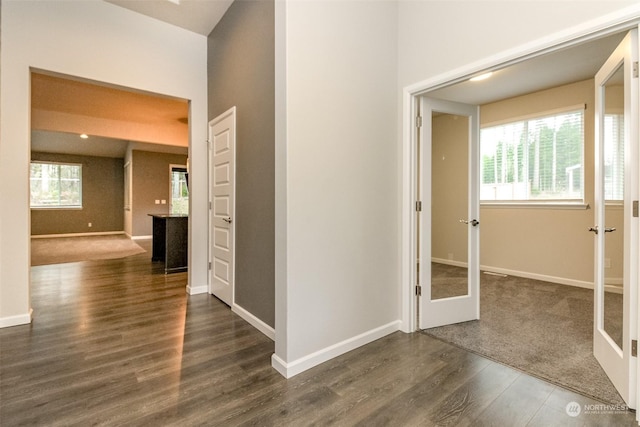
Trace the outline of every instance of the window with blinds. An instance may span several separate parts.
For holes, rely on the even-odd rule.
[[[605,201],[620,201],[624,200],[624,114],[605,114],[604,119],[604,183]]]
[[[515,201],[520,202],[537,201],[574,202],[584,200],[584,107],[544,115],[488,127],[481,129],[480,143],[481,149],[481,184],[480,195],[481,201]]]

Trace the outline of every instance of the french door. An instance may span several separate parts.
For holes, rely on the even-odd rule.
[[[421,291],[419,306],[419,327],[423,329],[471,320],[479,319],[479,144],[479,107],[423,97],[420,103],[420,112],[423,123],[419,139],[419,166],[418,198],[422,206],[418,216],[419,243],[418,256],[418,278]]]
[[[631,355],[637,339],[638,229],[637,207],[638,193],[638,79],[634,75],[634,63],[637,71],[638,52],[637,31],[633,30],[628,34],[598,72],[595,77],[595,195],[594,203],[595,225],[589,229],[594,232],[595,244],[594,311],[594,355],[628,406],[634,409],[636,404],[637,359]]]

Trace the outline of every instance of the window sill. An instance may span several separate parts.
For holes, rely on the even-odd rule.
[[[539,209],[562,210],[587,210],[591,208],[590,205],[582,202],[574,202],[576,203],[568,202],[480,202],[480,208],[501,208],[524,209]]]
[[[81,210],[84,208],[81,206],[76,207],[72,206],[53,206],[49,207],[30,207],[31,210]]]

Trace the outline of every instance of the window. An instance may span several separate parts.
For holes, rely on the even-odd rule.
[[[171,199],[170,206],[171,214],[180,215],[188,215],[189,211],[189,195],[187,181],[187,171],[185,166],[171,166]]]
[[[30,170],[30,195],[32,208],[78,208],[82,207],[82,165],[78,164],[47,163],[45,162],[32,162]]]
[[[583,124],[584,120],[583,107],[559,113],[549,114],[481,129],[481,186],[480,197],[482,201],[515,201],[519,202],[552,201],[582,201],[584,197]]]
[[[604,182],[605,201],[622,201],[624,198],[624,114],[605,114],[604,119]]]

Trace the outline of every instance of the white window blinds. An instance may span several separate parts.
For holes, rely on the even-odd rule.
[[[584,143],[584,120],[583,109],[540,116],[485,128],[481,130],[481,169],[482,177],[480,198],[484,201],[569,201],[584,200],[584,163],[583,159]]]

